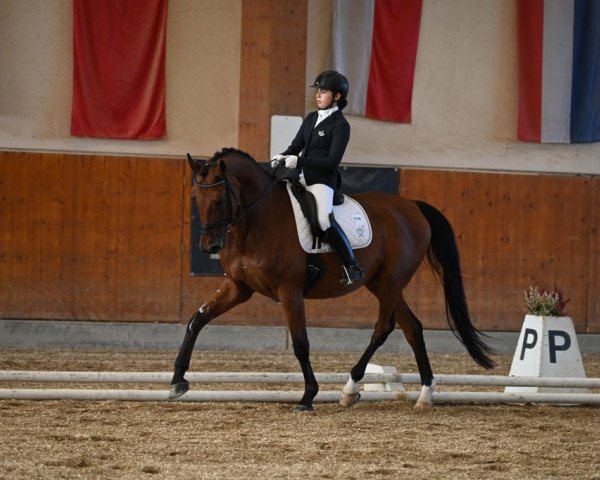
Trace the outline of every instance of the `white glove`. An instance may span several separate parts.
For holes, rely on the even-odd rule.
[[[296,168],[298,161],[298,156],[292,155],[288,155],[285,159],[285,164],[286,168],[291,169]]]
[[[271,168],[275,168],[279,165],[284,161],[286,157],[283,155],[278,154],[273,157],[271,161]]]

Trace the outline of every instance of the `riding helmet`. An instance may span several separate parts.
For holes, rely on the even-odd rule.
[[[340,93],[341,97],[337,102],[338,108],[342,109],[348,104],[346,99],[349,91],[349,83],[346,77],[342,74],[334,70],[329,70],[321,73],[317,76],[312,87],[330,90],[335,93]]]

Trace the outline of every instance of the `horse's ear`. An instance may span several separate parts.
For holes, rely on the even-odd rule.
[[[200,162],[196,160],[188,153],[187,154],[188,162],[190,166],[190,167],[194,173],[199,173],[199,172],[201,168],[201,162]]]

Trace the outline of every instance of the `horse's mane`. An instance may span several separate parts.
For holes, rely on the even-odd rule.
[[[208,164],[215,165],[218,161],[231,154],[235,155],[236,157],[245,161],[249,162],[252,171],[256,171],[268,176],[272,176],[265,170],[265,166],[259,163],[248,153],[238,149],[231,147],[225,147],[215,153],[212,158],[208,162]]]
[[[246,152],[232,147],[225,147],[215,153],[209,162],[215,163],[227,155],[232,154],[237,154],[242,157],[243,157],[252,162],[258,166],[260,166],[252,156]]]

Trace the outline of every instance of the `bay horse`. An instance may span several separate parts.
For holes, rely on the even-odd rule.
[[[360,396],[357,383],[363,378],[368,362],[398,324],[415,355],[422,386],[415,408],[422,409],[430,407],[435,383],[424,340],[422,324],[406,303],[402,292],[425,257],[443,284],[448,324],[475,362],[485,368],[491,368],[495,365],[489,356],[492,352],[470,320],[462,279],[458,250],[451,225],[441,212],[425,202],[406,199],[399,195],[374,192],[352,196],[367,210],[374,236],[369,246],[355,252],[365,276],[349,286],[339,282],[341,264],[336,253],[321,254],[326,272],[305,298],[306,254],[297,239],[295,222],[285,185],[272,177],[247,153],[231,148],[224,148],[207,161],[195,160],[188,154],[192,175],[191,195],[197,206],[202,221],[200,246],[204,252],[218,253],[226,278],[212,297],[190,317],[175,365],[169,398],[178,398],[190,388],[184,376],[189,367],[194,344],[201,329],[215,318],[249,299],[256,292],[281,303],[293,344],[294,353],[300,365],[305,381],[304,395],[294,409],[298,412],[311,411],[319,388],[310,362],[304,299],[324,299],[342,296],[364,286],[378,298],[379,314],[368,346],[350,373],[350,377],[342,392],[340,402],[347,407],[357,402]]]

